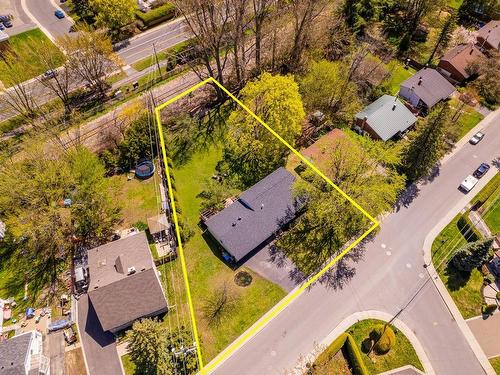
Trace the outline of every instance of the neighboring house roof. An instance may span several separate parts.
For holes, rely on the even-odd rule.
[[[500,46],[500,20],[492,20],[485,25],[478,31],[477,36],[490,45],[494,48],[498,50]]]
[[[167,304],[160,282],[157,276],[146,235],[143,231],[139,233],[89,250],[88,255],[90,282],[88,295],[104,331],[113,330],[128,324],[139,318],[166,310]],[[135,271],[129,272],[133,266]]]
[[[360,112],[356,114],[356,118],[363,120],[366,116],[366,122],[381,139],[385,141],[391,138],[399,132],[403,132],[415,123],[417,119],[406,106],[393,96],[388,95],[384,95],[366,107]]]
[[[420,99],[420,100],[426,104],[429,109],[440,101],[449,97],[455,90],[454,86],[436,70],[431,68],[423,68],[402,83],[401,82],[401,87],[405,87],[413,91]]]
[[[153,217],[148,218],[147,221],[148,227],[151,234],[159,233],[163,231],[166,231],[169,227],[170,226],[167,218],[165,214],[161,214]]]
[[[468,78],[469,74],[467,73],[466,69],[470,63],[481,57],[484,57],[483,53],[476,47],[472,44],[461,44],[448,51],[441,59],[440,61],[445,61],[452,65],[464,78]]]
[[[0,342],[0,374],[5,375],[25,375],[26,371],[25,364],[32,337],[33,332],[28,332]]]
[[[241,194],[238,199],[229,206],[211,217],[205,222],[209,231],[218,242],[238,261],[243,258],[268,239],[284,225],[292,220],[295,216],[295,200],[291,189],[296,178],[286,168],[281,167]]]

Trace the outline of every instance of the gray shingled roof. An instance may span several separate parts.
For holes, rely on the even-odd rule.
[[[285,168],[281,167],[241,194],[237,200],[223,210],[208,219],[206,223],[209,231],[218,242],[238,261],[243,258],[278,231],[282,226],[292,220],[295,215],[295,202],[292,191],[292,187],[295,180],[294,176]]]
[[[89,297],[104,331],[112,330],[132,322],[137,319],[167,309],[167,303],[156,273],[145,232],[139,233],[104,245],[88,251],[90,281],[89,290]],[[129,267],[135,267],[135,273],[128,275]]]
[[[487,39],[487,43],[494,47],[494,48],[499,49],[500,47],[500,20],[492,20],[482,27],[478,32],[478,37],[482,37],[483,39]]]
[[[0,374],[5,375],[26,375],[25,364],[26,357],[32,336],[32,332],[28,332],[11,338],[7,340],[0,342]]]
[[[401,82],[401,87],[405,87],[413,90],[418,97],[426,104],[429,109],[440,101],[449,97],[455,90],[454,86],[436,70],[431,68],[423,68],[402,83]],[[421,79],[421,83],[419,84],[420,79]]]
[[[360,112],[356,114],[356,118],[361,119],[367,118],[368,125],[378,134],[381,139],[385,141],[391,138],[399,132],[403,132],[404,131],[415,123],[417,119],[416,118],[407,107],[394,97],[389,95],[384,95],[366,107]]]

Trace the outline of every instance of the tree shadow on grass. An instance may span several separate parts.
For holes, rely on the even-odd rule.
[[[448,278],[446,283],[447,287],[450,291],[457,291],[464,287],[468,282],[472,274],[469,272],[460,271],[455,268],[450,261],[444,271],[444,275]]]

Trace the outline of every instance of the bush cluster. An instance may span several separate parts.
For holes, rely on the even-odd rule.
[[[174,18],[176,14],[176,8],[171,3],[167,3],[163,5],[151,10],[146,13],[140,12],[141,11],[136,12],[136,16],[140,19],[146,28],[148,28],[170,19]]]
[[[482,308],[482,313],[485,315],[491,315],[496,311],[497,307],[497,305],[495,304],[489,304],[487,305],[483,305]]]
[[[377,354],[384,354],[388,353],[395,343],[396,339],[395,334],[391,327],[383,325],[377,325],[370,334],[370,338],[375,342],[374,349]]]

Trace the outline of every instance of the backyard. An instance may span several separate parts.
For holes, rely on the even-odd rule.
[[[57,58],[61,64],[64,60],[64,56],[60,50],[50,41],[40,29],[34,29],[13,36],[9,38],[9,42],[10,52],[19,58],[18,60],[23,62],[22,64],[16,65],[12,68],[18,69],[24,73],[22,80],[27,80],[39,75],[44,72],[43,65],[40,60],[40,56],[35,53],[31,53],[30,49],[32,48],[36,50],[43,47],[49,49]],[[4,86],[8,86],[8,82],[9,70],[5,61],[0,59],[0,81],[4,82]],[[31,69],[27,70],[25,68],[26,65],[30,65]]]

